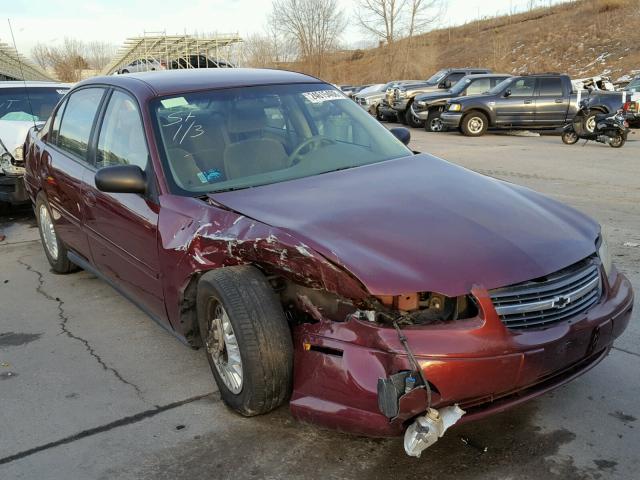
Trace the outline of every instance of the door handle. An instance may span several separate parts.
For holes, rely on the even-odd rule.
[[[524,100],[524,104],[531,104],[532,102],[532,100]]]

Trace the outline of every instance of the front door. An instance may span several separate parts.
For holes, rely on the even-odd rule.
[[[136,165],[150,173],[149,155],[139,108],[134,98],[119,90],[114,90],[107,104],[95,141],[95,170],[87,173],[85,199],[85,223],[90,244],[93,263],[111,282],[158,320],[165,322],[166,316],[158,261],[157,230],[159,206],[148,195],[116,193],[104,193],[95,187],[95,172],[100,168],[119,165]]]
[[[524,126],[533,125],[535,118],[535,98],[534,96],[536,83],[536,79],[532,77],[524,77],[518,79],[511,83],[507,90],[510,94],[501,98],[496,101],[496,124],[501,127],[510,126],[520,127]]]

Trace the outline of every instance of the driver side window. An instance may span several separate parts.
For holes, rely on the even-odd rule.
[[[514,82],[510,88],[511,92],[511,96],[516,97],[524,97],[533,96],[535,88],[536,78],[521,78]]]

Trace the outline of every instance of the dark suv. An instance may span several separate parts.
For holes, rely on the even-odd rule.
[[[489,69],[465,67],[463,68],[449,68],[440,70],[424,82],[408,85],[396,87],[390,94],[387,94],[387,101],[392,108],[396,111],[397,116],[401,123],[407,124],[413,127],[421,127],[423,124],[422,120],[416,118],[412,113],[410,108],[416,95],[423,93],[449,89],[465,76],[475,74],[483,74],[492,73]]]

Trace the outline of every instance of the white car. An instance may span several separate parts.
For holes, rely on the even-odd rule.
[[[141,72],[147,71],[164,70],[166,69],[165,63],[154,59],[139,59],[132,62],[119,70],[118,73],[121,74]]]
[[[52,82],[20,81],[5,81],[0,83],[0,201],[12,204],[18,204],[29,200],[23,184],[24,164],[24,156],[23,147],[28,131],[35,126],[42,125],[49,117],[53,109],[69,89],[71,85]]]

